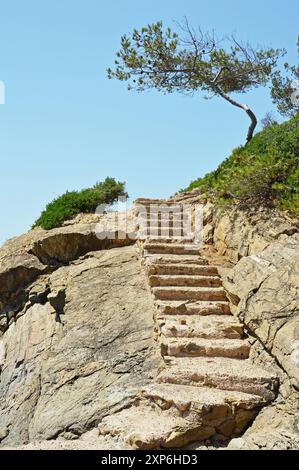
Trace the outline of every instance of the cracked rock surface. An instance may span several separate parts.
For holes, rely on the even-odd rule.
[[[50,232],[35,230],[6,244],[0,251],[0,276],[2,280],[0,294],[2,324],[0,338],[0,446],[17,446],[33,441],[52,439],[72,439],[84,434],[97,425],[103,417],[128,405],[134,398],[136,391],[150,382],[158,366],[157,354],[153,337],[153,304],[143,271],[134,246],[121,246],[132,242],[125,240],[113,242],[116,248],[88,251],[84,242],[80,245],[81,236],[91,239],[91,226],[70,225]],[[52,240],[45,242],[47,257],[28,254],[37,243],[48,238]],[[11,279],[16,279],[11,270],[19,272],[17,289]],[[59,229],[62,235],[57,237]],[[71,254],[72,245],[75,251]]]
[[[218,254],[224,256],[235,265],[232,270],[221,270],[223,278],[223,285],[231,302],[232,311],[253,339],[250,358],[256,365],[264,367],[276,373],[280,380],[279,394],[275,402],[263,410],[242,437],[231,441],[228,447],[232,449],[299,449],[299,223],[298,219],[289,219],[286,215],[275,210],[265,208],[241,210],[234,208],[224,211],[219,210],[212,203],[207,202],[204,207],[204,240],[215,248]],[[195,199],[195,204],[199,203],[200,196]]]
[[[166,368],[162,368],[154,337],[158,332],[152,317],[155,309],[145,276],[131,239],[118,237],[108,242],[95,238],[96,215],[81,215],[61,228],[50,231],[34,230],[5,244],[0,250],[0,447],[38,449],[126,449],[138,444],[158,447],[162,441],[168,446],[183,446],[195,441],[189,448],[200,449],[225,447],[232,449],[299,449],[299,254],[298,221],[292,221],[272,210],[254,210],[250,213],[234,209],[223,213],[204,200],[204,240],[207,245],[197,263],[193,264],[193,251],[176,261],[181,246],[160,245],[155,262],[147,266],[158,308],[154,315],[166,340],[162,343],[164,354],[176,352],[172,357],[164,356]],[[202,343],[227,341],[229,354],[234,354],[243,335],[248,336],[250,357],[245,359],[230,357],[200,357]],[[271,394],[264,403],[264,386],[272,376],[279,378],[278,396]],[[243,431],[232,437],[233,422],[226,411],[232,402],[238,412],[234,418]],[[214,284],[215,271],[204,258],[216,267],[222,279],[224,291]],[[201,196],[194,193],[177,197],[196,205]],[[200,413],[206,418],[204,429],[190,426]],[[215,409],[215,413],[203,413],[202,402]],[[216,425],[220,440],[210,441]],[[196,357],[185,357],[186,346],[192,350]],[[249,394],[248,382],[253,383],[255,396]],[[265,406],[257,415],[251,411],[256,406]],[[108,231],[115,231],[108,215]],[[212,389],[207,387],[206,376],[211,378]],[[211,276],[209,286],[202,276]],[[128,442],[121,437],[124,433],[129,436]],[[139,408],[140,422],[135,416]],[[102,424],[102,435],[97,431]]]

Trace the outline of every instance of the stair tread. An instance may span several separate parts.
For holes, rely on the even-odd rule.
[[[170,274],[153,274],[149,276],[149,280],[150,286],[157,287],[187,287],[191,286],[196,287],[219,287],[222,283],[220,278],[218,275],[214,276],[212,275],[208,276],[202,275]]]
[[[182,265],[186,264],[190,264],[204,266],[208,265],[208,261],[200,256],[199,254],[193,255],[187,255],[167,254],[165,255],[156,253],[158,254],[153,254],[148,258],[147,263],[150,264],[157,264],[155,263],[164,264],[176,264],[180,263]]]
[[[218,266],[214,265],[211,265],[207,263],[202,265],[199,265],[195,263],[192,263],[193,259],[191,257],[190,261],[190,265],[187,258],[185,261],[185,263],[181,263],[179,258],[178,261],[175,257],[175,259],[172,258],[169,263],[167,259],[161,261],[163,262],[159,262],[159,258],[154,264],[154,266],[158,268],[165,268],[163,269],[170,268],[179,268],[183,267],[185,269],[191,268],[189,269],[203,268],[218,269]],[[196,259],[193,260],[196,261]]]
[[[147,249],[150,247],[151,249],[154,248],[163,248],[174,247],[177,245],[178,248],[181,248],[181,245],[177,243],[172,243],[154,242],[156,243],[148,242],[148,241],[144,244],[144,248]],[[199,246],[194,243],[195,244],[191,243],[190,244],[186,244],[185,248],[187,249],[190,248],[199,249]]]
[[[185,244],[179,244],[175,243],[177,244],[147,244],[144,248],[144,256],[146,256],[153,253],[155,254],[159,254],[163,253],[168,254],[198,254],[199,250],[199,248],[193,246],[189,246]]]
[[[204,291],[206,291],[225,292],[223,287],[222,286],[218,287],[214,287],[196,286],[159,286],[151,288],[154,291],[160,290],[163,291],[167,291],[171,290],[176,291],[181,291],[181,290],[189,292]]]
[[[237,391],[232,391],[206,387],[200,387],[189,385],[184,385],[165,383],[155,383],[147,386],[142,392],[142,396],[150,396],[172,401],[175,403],[186,403],[191,402],[204,407],[217,406],[224,404],[237,404],[245,406],[258,405],[263,403],[264,399],[258,395]]]
[[[156,219],[146,219],[141,217],[137,222],[140,232],[147,232],[151,230],[156,232],[157,231],[164,232],[163,236],[168,236],[169,234],[171,237],[174,231],[174,235],[184,235],[186,230],[190,230],[189,223],[187,226],[187,222],[183,222],[182,220],[174,219],[160,220]]]
[[[158,236],[156,237],[153,233],[153,237],[146,236],[145,241],[146,247],[149,243],[151,245],[149,246],[155,245],[159,245],[161,244],[166,245],[171,244],[175,245],[175,244],[179,245],[186,244],[191,244],[193,247],[193,237],[175,236],[174,236],[170,238],[168,237]]]
[[[190,385],[206,386],[229,390],[236,390],[256,394],[262,396],[269,401],[275,397],[275,390],[278,386],[278,382],[275,375],[259,367],[254,365],[247,359],[242,359],[218,357],[199,357],[193,358],[187,357],[183,358],[169,357],[165,356],[164,359],[167,367],[158,374],[156,381],[159,383],[163,382]]]
[[[167,315],[163,317],[159,316],[157,320],[159,324],[161,332],[165,337],[195,337],[218,338],[240,338],[243,333],[243,326],[231,315],[210,315],[206,316],[194,315]]]
[[[160,314],[158,320],[164,324],[171,326],[172,324],[177,325],[181,324],[181,325],[189,327],[203,326],[207,327],[212,326],[223,325],[227,326],[232,325],[238,325],[243,326],[238,320],[238,319],[231,314],[224,315],[218,314],[212,314],[207,316],[198,314],[191,315],[185,314],[170,314],[166,315]]]
[[[162,227],[177,228],[179,227],[184,228],[188,228],[190,225],[190,219],[186,215],[186,214],[182,216],[183,212],[176,212],[172,213],[170,212],[162,215],[162,213],[156,212],[154,214],[150,212],[144,213],[146,212],[140,212],[137,216],[137,223],[141,224],[144,228],[148,224],[153,227],[156,226]]]
[[[208,316],[212,314],[216,314],[225,316],[227,315],[231,317],[230,307],[228,301],[190,301],[168,300],[164,301],[160,300],[156,300],[156,304],[158,311],[158,316],[165,315],[165,316],[172,315],[186,315],[190,316],[197,315]]]
[[[143,205],[151,205],[149,204],[158,205],[179,206],[181,206],[185,205],[179,202],[162,199],[158,199],[140,198],[134,201],[134,206]]]
[[[215,430],[209,426],[204,430],[199,422],[196,423],[175,414],[170,411],[163,411],[156,407],[150,407],[145,404],[125,409],[115,414],[105,417],[99,425],[99,433],[103,435],[110,434],[114,436],[120,436],[135,449],[153,449],[177,447],[181,447],[200,438],[204,439],[209,437],[215,433]]]
[[[205,369],[206,366],[210,370],[224,371],[225,372],[233,370],[238,371],[247,375],[252,378],[260,376],[271,377],[275,377],[274,373],[268,371],[263,368],[258,366],[254,364],[248,360],[242,360],[227,358],[176,358],[166,357],[165,360],[168,361],[171,366],[181,366],[186,369],[187,363],[193,368],[202,367]]]
[[[186,219],[190,218],[190,210],[184,205],[158,203],[154,204],[140,204],[139,206],[135,206],[135,213],[137,217],[149,216],[153,216],[154,219],[157,215],[161,216],[165,218],[171,216],[175,217],[179,215],[180,216],[184,215],[185,220]]]
[[[203,276],[219,276],[217,267],[212,265],[202,265],[175,263],[160,263],[151,263],[149,266],[149,271],[150,275],[177,275],[192,276],[196,275]]]
[[[168,280],[177,279],[211,279],[209,278],[216,279],[220,279],[220,276],[218,275],[204,276],[206,275],[182,274],[154,274],[149,276],[154,278],[161,279],[170,279]]]
[[[199,300],[226,300],[226,295],[225,290],[221,287],[215,287],[193,286],[159,286],[157,287],[152,287],[152,291],[154,295],[157,299],[165,300],[169,299],[176,300],[192,300],[190,299]]]
[[[199,356],[220,357],[227,357],[248,358],[249,355],[250,345],[247,340],[243,339],[215,338],[212,339],[208,338],[201,338],[195,337],[171,338],[162,336],[161,339],[162,351],[165,351],[165,355],[179,357],[186,357],[190,358]]]

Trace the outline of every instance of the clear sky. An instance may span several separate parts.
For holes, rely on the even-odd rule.
[[[248,124],[247,115],[219,99],[205,102],[199,95],[192,98],[179,95],[165,96],[154,91],[139,94],[127,91],[125,83],[107,80],[105,70],[113,64],[115,52],[119,47],[120,36],[136,27],[161,19],[171,26],[186,15],[193,25],[216,30],[218,37],[234,32],[240,39],[261,45],[288,48],[290,61],[296,62],[296,39],[298,32],[299,4],[297,0],[252,0],[248,3],[237,0],[216,0],[209,2],[198,0],[109,0],[0,0],[0,79],[6,84],[6,104],[0,106],[0,244],[8,238],[27,230],[48,202],[66,190],[77,189],[90,186],[109,175],[126,182],[130,197],[165,197],[184,187],[192,180],[215,168],[235,147],[244,141]],[[259,90],[242,97],[260,117],[273,108],[267,90]]]

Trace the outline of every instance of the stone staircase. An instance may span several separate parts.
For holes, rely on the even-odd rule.
[[[157,337],[162,357],[161,366],[153,383],[142,389],[131,406],[103,419],[99,426],[99,434],[114,436],[136,449],[154,449],[184,447],[193,442],[209,440],[216,442],[224,442],[233,437],[240,435],[262,407],[274,399],[278,383],[275,376],[253,365],[249,360],[250,346],[242,326],[233,316],[216,266],[210,265],[191,236],[184,236],[184,205],[180,203],[169,216],[170,224],[157,215],[158,206],[174,206],[171,201],[140,199],[134,202],[141,230],[139,243],[156,308],[155,318]]]

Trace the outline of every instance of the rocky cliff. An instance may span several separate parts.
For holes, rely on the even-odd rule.
[[[215,247],[218,253],[233,262],[233,269],[223,272],[224,286],[230,299],[233,312],[244,325],[252,340],[251,358],[256,364],[265,366],[279,375],[281,384],[278,398],[273,404],[262,411],[242,438],[232,440],[228,448],[245,449],[257,448],[268,449],[278,449],[299,448],[299,234],[299,222],[271,209],[254,209],[240,210],[236,208],[227,210],[218,209],[200,196],[196,196],[196,193],[187,195],[186,201],[190,200],[192,204],[204,203],[204,234],[205,242]]]
[[[160,358],[154,336],[154,305],[144,270],[133,239],[125,234],[135,232],[134,221],[129,213],[129,224],[123,233],[104,239],[96,238],[95,231],[96,216],[79,216],[61,228],[49,231],[35,230],[8,242],[0,250],[0,446],[13,446],[48,440],[48,444],[40,444],[36,448],[109,448],[115,446],[113,439],[99,441],[98,431],[91,435],[105,416],[116,416],[122,410],[129,410],[139,390],[152,382],[160,365]],[[196,206],[203,203],[205,253],[218,258],[218,267],[233,313],[248,334],[251,345],[250,359],[257,365],[279,377],[280,387],[277,399],[261,411],[242,437],[232,439],[227,446],[234,449],[268,448],[299,449],[298,409],[299,395],[299,244],[298,223],[274,211],[263,210],[257,211],[219,210],[195,192],[174,199],[179,202],[183,200]],[[108,233],[116,233],[110,214],[105,217]]]
[[[0,435],[1,445],[20,445],[30,441],[60,438],[72,439],[95,427],[102,417],[125,407],[139,388],[150,381],[157,367],[156,352],[153,340],[153,305],[136,250],[129,238],[100,241],[95,235],[94,224],[86,223],[86,218],[77,223],[51,231],[34,230],[23,236],[7,242],[0,250],[0,289],[1,311],[0,364]]]

